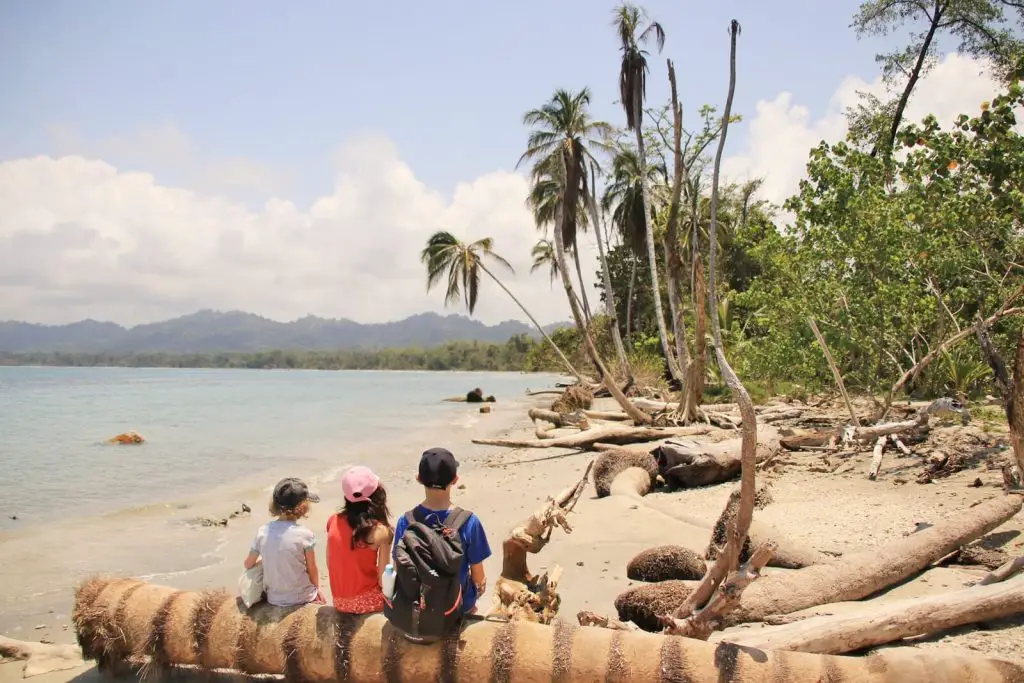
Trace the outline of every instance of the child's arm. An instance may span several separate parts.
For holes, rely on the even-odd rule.
[[[486,591],[487,583],[484,568],[482,563],[470,565],[470,575],[477,589],[478,595],[483,595]]]
[[[251,569],[259,562],[260,554],[255,550],[250,550],[244,562],[244,568],[247,570]]]
[[[319,576],[314,548],[310,548],[305,551],[305,559],[308,577],[313,586],[319,590]]]
[[[465,525],[469,542],[466,551],[466,557],[470,564],[470,576],[476,587],[479,595],[483,595],[486,591],[487,583],[483,563],[491,554],[485,531],[478,517],[474,513]]]
[[[377,551],[376,566],[378,583],[382,585],[382,577],[387,564],[391,563],[392,553],[392,543],[393,537],[392,530],[386,524],[378,524],[372,533],[371,541],[371,545],[376,547]]]

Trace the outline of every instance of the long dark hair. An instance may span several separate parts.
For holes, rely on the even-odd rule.
[[[346,500],[343,508],[338,514],[345,517],[352,531],[352,549],[359,543],[367,544],[369,536],[375,526],[381,523],[390,528],[390,519],[391,515],[387,505],[387,495],[385,487],[381,484],[366,500],[355,502]]]

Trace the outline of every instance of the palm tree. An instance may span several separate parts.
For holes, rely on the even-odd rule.
[[[597,166],[589,147],[607,148],[606,139],[611,129],[608,124],[592,120],[587,110],[590,100],[589,90],[585,88],[577,93],[559,90],[540,108],[528,111],[524,116],[524,124],[531,127],[526,150],[516,165],[526,160],[534,161],[534,179],[550,173],[554,159],[561,156],[561,169],[564,178],[561,201],[555,212],[556,228],[553,232],[557,262],[575,323],[581,334],[587,354],[597,370],[604,385],[627,414],[638,424],[650,424],[651,418],[633,405],[618,388],[600,357],[576,299],[571,278],[563,276],[568,272],[566,260],[566,243],[570,238],[575,241],[579,201],[588,194],[587,166],[591,161]]]
[[[531,274],[545,267],[549,268],[550,281],[553,282],[560,277],[553,242],[546,237],[538,240],[531,251],[533,262],[530,270]]]
[[[611,174],[601,201],[603,210],[611,213],[611,220],[632,255],[630,281],[627,299],[625,330],[627,344],[631,343],[632,321],[632,309],[638,264],[647,257],[646,248],[647,244],[646,223],[643,219],[644,207],[640,158],[634,148],[620,146],[613,157]],[[659,164],[650,164],[643,169],[649,184],[656,185],[664,181],[665,169]]]
[[[439,231],[431,235],[421,253],[421,261],[427,268],[427,292],[443,280],[447,281],[445,297],[445,305],[458,303],[462,299],[471,316],[475,310],[478,298],[481,271],[487,275],[514,301],[552,347],[571,374],[581,381],[584,380],[562,351],[525,307],[487,266],[485,259],[513,273],[513,268],[505,259],[493,251],[493,239],[488,237],[466,244],[447,231]]]
[[[642,131],[643,106],[646,94],[647,52],[642,46],[653,40],[660,51],[664,47],[665,34],[661,25],[649,19],[644,10],[630,3],[624,3],[615,10],[614,25],[620,39],[620,49],[622,54],[620,70],[620,102],[626,114],[627,129],[635,131],[641,182],[641,192],[644,209],[642,216],[645,227],[646,243],[651,276],[655,315],[664,354],[673,378],[678,381],[682,381],[682,372],[670,348],[659,287],[653,227],[649,219],[651,202],[646,180],[646,155]]]
[[[564,166],[560,155],[554,155],[538,162],[533,171],[534,181],[527,199],[527,204],[533,212],[535,225],[546,234],[548,225],[554,223],[560,209],[564,187]],[[581,293],[585,318],[589,326],[592,316],[577,247],[577,238],[574,233],[571,240],[565,243],[572,253]],[[578,230],[585,231],[588,219],[583,202],[577,208],[576,224]]]

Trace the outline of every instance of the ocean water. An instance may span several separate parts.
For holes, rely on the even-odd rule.
[[[389,485],[411,485],[418,454],[430,446],[464,443],[481,418],[496,426],[519,410],[501,411],[502,404],[520,400],[527,389],[550,387],[557,376],[514,373],[446,373],[414,372],[0,367],[0,632],[18,631],[37,621],[65,620],[73,586],[84,577],[98,572],[188,582],[224,580],[218,572],[264,519],[271,486],[282,476],[303,476],[331,506],[339,501],[336,479],[342,468],[357,462],[371,465]],[[442,401],[446,397],[463,395],[474,386],[496,396],[498,413],[483,417],[473,406]],[[202,528],[193,524],[195,516],[225,517],[243,501],[250,503],[254,513],[222,527]],[[142,434],[147,443],[134,446],[109,445],[108,438],[130,429]]]
[[[374,453],[369,447],[445,419],[455,426],[469,418],[464,406],[442,402],[444,397],[460,395],[477,386],[501,400],[521,396],[527,388],[550,384],[552,377],[514,373],[456,373],[344,371],[295,371],[0,367],[0,460],[4,483],[0,490],[0,530],[75,516],[89,516],[189,497],[225,484],[283,470],[305,473],[333,463],[339,468],[357,459],[370,464],[397,454]],[[147,440],[142,446],[122,446],[105,443],[111,436],[134,429]]]

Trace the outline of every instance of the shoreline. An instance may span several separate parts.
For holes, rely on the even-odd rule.
[[[480,414],[478,404],[445,404],[440,396],[434,416],[414,426],[396,427],[393,432],[364,436],[351,443],[340,444],[305,462],[299,471],[283,463],[268,470],[247,473],[243,464],[239,468],[240,476],[229,481],[211,483],[204,491],[108,510],[91,516],[36,520],[0,532],[0,549],[6,560],[0,564],[0,635],[33,640],[41,638],[58,642],[68,632],[73,586],[92,573],[114,573],[180,583],[185,587],[235,586],[241,561],[256,529],[268,519],[267,506],[274,482],[283,476],[301,476],[320,493],[322,500],[306,523],[322,538],[327,517],[342,501],[337,479],[343,469],[360,462],[373,467],[387,485],[393,510],[414,498],[416,491],[414,466],[421,452],[434,445],[448,445],[460,458],[466,477],[475,470],[477,456],[469,440],[505,432],[525,417],[529,396],[512,396],[491,405],[491,414]],[[203,526],[190,521],[198,518],[227,519],[227,526]],[[232,517],[245,503],[252,513]]]

